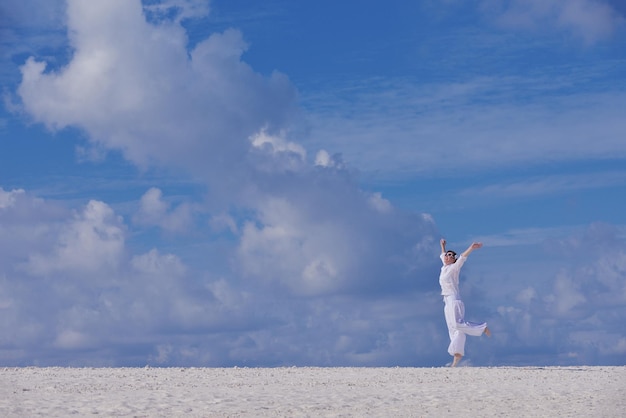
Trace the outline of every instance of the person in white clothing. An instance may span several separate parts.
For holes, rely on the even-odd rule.
[[[470,253],[474,250],[482,247],[482,243],[474,242],[457,258],[456,253],[450,250],[446,251],[446,239],[440,239],[442,265],[439,281],[442,291],[441,293],[444,301],[444,314],[450,337],[450,344],[448,348],[449,354],[454,357],[452,367],[456,366],[464,355],[464,348],[467,335],[474,336],[479,336],[484,333],[489,337],[491,334],[486,322],[480,323],[476,323],[465,321],[465,310],[464,305],[460,297],[459,286],[459,280],[460,270]]]

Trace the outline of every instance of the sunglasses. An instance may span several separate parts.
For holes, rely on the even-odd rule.
[[[456,256],[452,253],[446,253],[445,256],[448,257],[453,257]]]

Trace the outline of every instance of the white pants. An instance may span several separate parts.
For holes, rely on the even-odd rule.
[[[453,356],[456,354],[464,355],[464,348],[467,335],[474,336],[481,336],[487,326],[487,322],[481,323],[476,323],[465,321],[464,317],[465,313],[465,308],[463,303],[457,295],[448,295],[443,297],[445,305],[444,308],[444,313],[451,341],[448,350],[449,354]]]

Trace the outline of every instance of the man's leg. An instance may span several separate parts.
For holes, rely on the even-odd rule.
[[[462,355],[458,353],[454,354],[454,359],[452,364],[451,367],[454,367],[458,364],[462,357]]]

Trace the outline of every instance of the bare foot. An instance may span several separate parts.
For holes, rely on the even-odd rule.
[[[487,326],[484,331],[484,334],[488,336],[486,337],[491,337],[491,332]]]
[[[456,354],[455,353],[453,362],[451,366],[451,367],[455,367],[459,362],[461,360],[462,356],[461,354]]]

